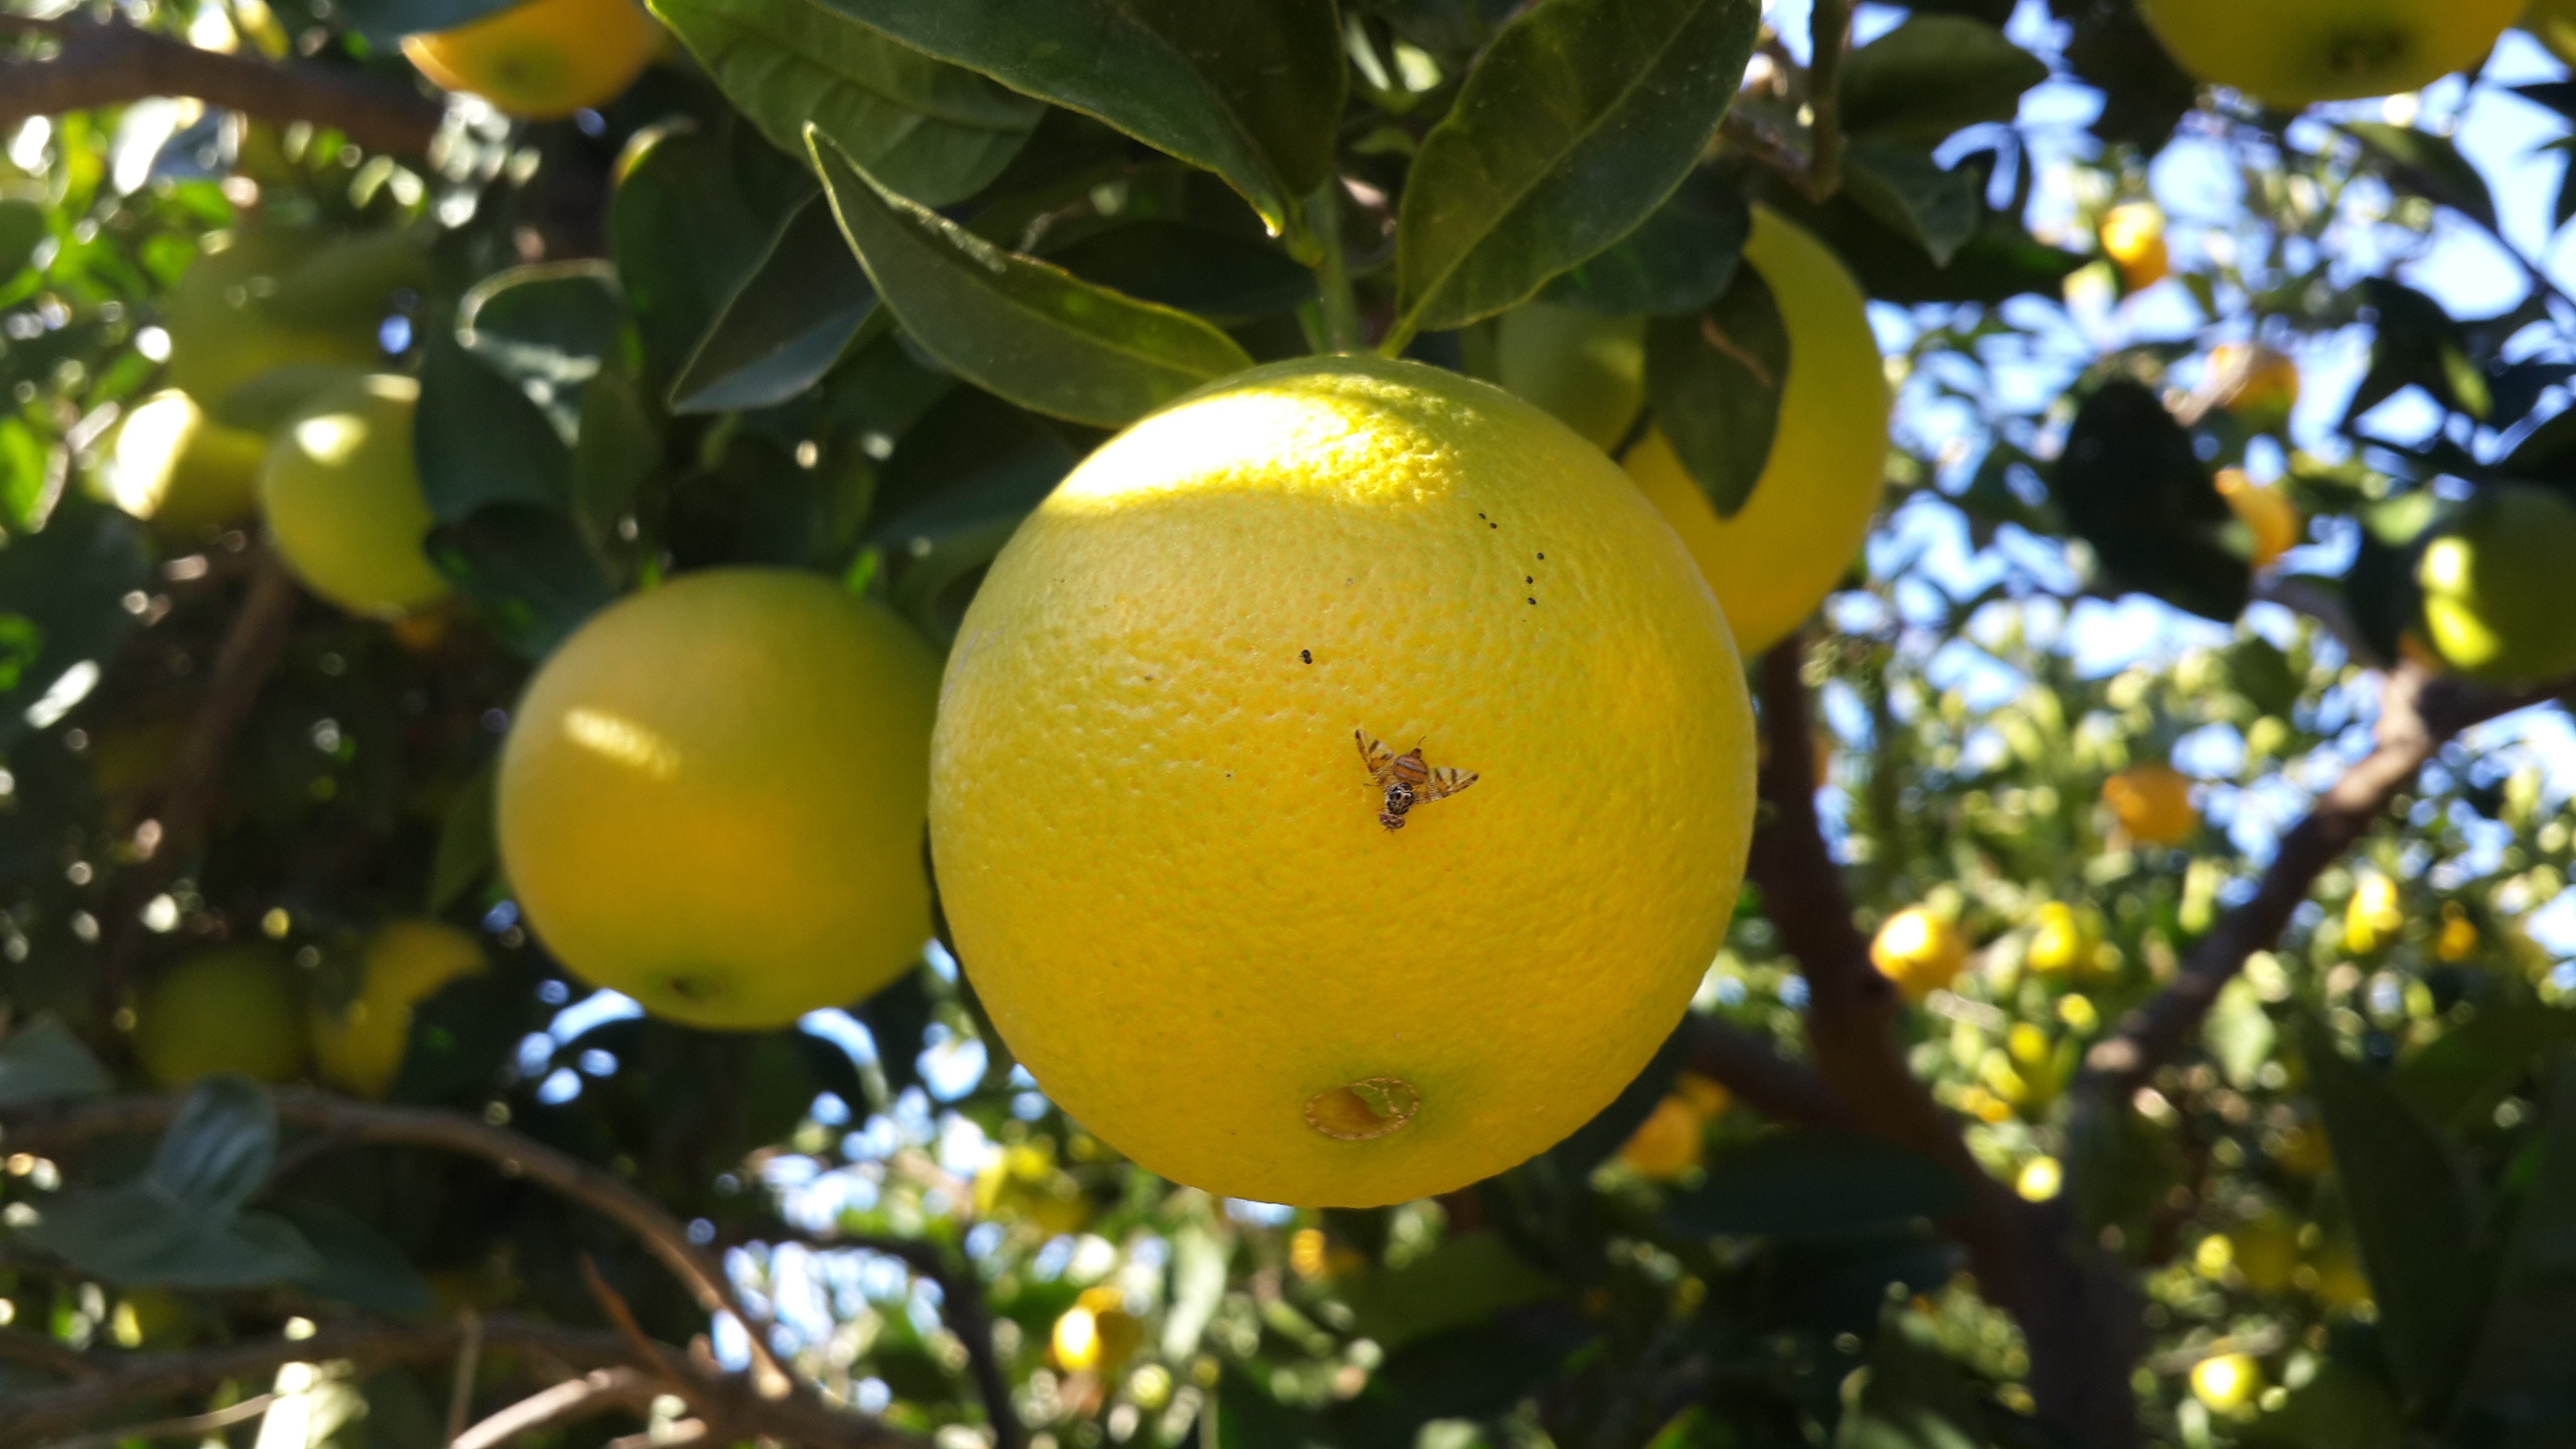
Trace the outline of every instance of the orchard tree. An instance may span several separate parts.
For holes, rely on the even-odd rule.
[[[2576,1432],[2576,1014],[2566,702],[2576,691],[2576,308],[2528,237],[2536,167],[2479,127],[2570,149],[2576,9],[2556,0],[1952,0],[1758,10],[1754,0],[653,0],[14,0],[0,44],[0,1444],[1090,1446],[2548,1446]]]

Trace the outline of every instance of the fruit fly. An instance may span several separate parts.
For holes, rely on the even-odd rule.
[[[1354,737],[1373,784],[1384,792],[1378,821],[1388,832],[1402,829],[1407,813],[1418,805],[1437,801],[1465,790],[1480,778],[1475,772],[1451,767],[1428,767],[1419,746],[1401,755],[1360,729],[1354,729]]]

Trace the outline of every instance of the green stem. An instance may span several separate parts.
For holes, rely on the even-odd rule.
[[[1329,176],[1310,198],[1306,211],[1319,254],[1311,264],[1317,276],[1323,336],[1318,351],[1330,353],[1351,352],[1364,347],[1364,335],[1344,249],[1338,193],[1340,184],[1338,176]]]
[[[1810,27],[1811,55],[1808,76],[1808,103],[1810,110],[1810,155],[1804,188],[1813,200],[1823,201],[1839,190],[1843,143],[1839,114],[1839,76],[1846,52],[1852,13],[1851,0],[1813,0]]]

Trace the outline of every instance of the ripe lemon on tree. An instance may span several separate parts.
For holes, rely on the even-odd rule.
[[[894,614],[815,574],[750,568],[696,572],[623,600],[586,622],[538,670],[517,710],[501,757],[496,796],[500,857],[528,921],[551,953],[587,981],[624,992],[658,1015],[711,1028],[767,1028],[869,995],[915,963],[931,932],[929,887],[920,865],[938,665],[928,645]]]
[[[2483,59],[2506,27],[2520,17],[2527,0],[2142,0],[2137,9],[2179,66],[2201,80],[2239,90],[2277,109],[2296,110],[2316,102],[2357,99],[2414,90]]]
[[[1714,600],[1665,524],[1595,447],[1502,389],[1417,364],[1348,357],[1276,363],[1211,385],[1111,439],[1063,482],[1002,551],[966,615],[943,683],[930,808],[938,879],[961,959],[1006,1042],[1066,1112],[1150,1170],[1223,1195],[1302,1205],[1377,1205],[1451,1189],[1516,1164],[1582,1125],[1636,1075],[1675,1024],[1722,940],[1749,833],[1754,751],[1742,669]],[[1365,756],[1354,734],[1420,757],[1409,778]],[[1474,772],[1472,787],[1434,795],[1451,770]]]
[[[2171,848],[2190,839],[2200,826],[2200,814],[2191,799],[2191,779],[2167,764],[2153,763],[2128,767],[2106,778],[2100,793],[2123,831],[2136,840],[2149,845]]]
[[[2576,577],[2568,566],[2576,557],[2576,503],[2560,492],[2536,486],[2505,484],[2481,489],[2425,547],[2416,575],[2423,589],[2425,623],[2434,649],[2448,668],[2479,680],[2508,685],[2545,683],[2576,674]]]
[[[179,962],[153,983],[136,1006],[133,1048],[149,1077],[164,1086],[180,1086],[215,1073],[230,1072],[269,1082],[290,1080],[302,1070],[306,1057],[304,1005],[294,970],[266,946],[246,945],[210,949]]]
[[[616,98],[639,76],[662,46],[663,32],[634,0],[527,0],[458,28],[404,38],[401,48],[419,69],[442,88],[481,95],[507,114],[530,120],[557,119]]]
[[[311,1016],[314,1057],[320,1076],[332,1084],[368,1097],[382,1097],[393,1087],[406,1053],[414,1007],[457,977],[482,970],[486,962],[476,938],[452,926],[429,920],[394,920],[378,928],[366,942],[361,957],[362,980],[358,995],[337,1012],[317,1005]]]
[[[450,584],[430,563],[421,545],[434,522],[414,461],[412,436],[418,381],[396,375],[369,375],[327,386],[306,401],[274,434],[260,485],[265,516],[284,562],[313,592],[355,613],[392,618],[427,606],[447,596]]]
[[[119,420],[105,448],[97,481],[109,500],[134,517],[148,521],[155,535],[173,546],[193,545],[203,533],[242,521],[256,511],[259,479],[270,443],[264,435],[215,423],[187,393],[171,388],[144,400]]]
[[[1769,287],[1789,339],[1789,361],[1771,453],[1747,500],[1732,517],[1721,518],[1659,429],[1650,431],[1622,460],[1631,477],[1678,532],[1718,597],[1741,651],[1748,656],[1769,648],[1804,621],[1838,582],[1864,540],[1883,489],[1889,403],[1883,364],[1857,283],[1820,241],[1766,208],[1757,208],[1744,259]]]
[[[1965,965],[1970,950],[1966,938],[1948,918],[1918,905],[1898,911],[1884,922],[1872,940],[1870,954],[1873,965],[1911,1001],[1921,1002],[1934,990],[1947,986]]]

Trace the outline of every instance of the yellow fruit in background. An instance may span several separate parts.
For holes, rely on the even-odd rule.
[[[1502,389],[1418,364],[1346,356],[1267,365],[1214,385],[1136,425],[1092,454],[1022,526],[981,585],[950,657],[934,751],[932,846],[959,954],[1004,1039],[1065,1112],[1151,1170],[1222,1195],[1301,1205],[1381,1205],[1449,1190],[1522,1161],[1578,1128],[1637,1075],[1680,1016],[1722,941],[1750,830],[1753,748],[1742,668],[1713,601],[1668,529],[1595,447]],[[1478,778],[1454,797],[1414,804],[1394,832],[1353,730]]]
[[[1619,1151],[1618,1158],[1646,1178],[1668,1181],[1699,1165],[1703,1152],[1705,1119],[1689,1100],[1677,1095],[1662,1099]]]
[[[293,969],[268,948],[252,945],[211,949],[187,958],[160,975],[137,1004],[132,1047],[148,1075],[161,1086],[182,1086],[214,1073],[232,1072],[265,1082],[288,1081],[303,1069],[306,1052],[303,1001]]]
[[[2530,33],[2563,64],[2576,66],[2576,0],[2533,0],[2520,23]]]
[[[405,37],[402,52],[441,88],[480,94],[505,113],[529,120],[555,119],[608,102],[626,90],[660,51],[665,33],[635,0],[527,0],[453,30]]]
[[[2041,1155],[2026,1162],[2016,1175],[2014,1183],[2015,1193],[2026,1201],[2043,1202],[2054,1199],[2063,1189],[2063,1167],[2055,1157]]]
[[[378,338],[396,289],[425,280],[428,268],[422,252],[392,232],[342,238],[314,229],[255,223],[205,236],[203,250],[162,301],[162,324],[169,337],[168,382],[208,409],[219,409],[236,390],[277,368],[298,364],[363,369],[383,366],[385,354]]]
[[[448,595],[450,585],[430,564],[422,545],[434,522],[412,454],[412,427],[419,389],[416,379],[375,374],[323,388],[283,423],[272,441],[260,486],[266,518],[284,562],[313,592],[354,613],[387,618],[418,610]]]
[[[2099,927],[2090,913],[2056,901],[2041,905],[2036,913],[2036,927],[2026,957],[2027,964],[2035,971],[2051,975],[2089,972],[2096,964],[2099,951]]]
[[[475,937],[451,926],[429,920],[396,920],[379,927],[363,947],[361,992],[338,1013],[317,1006],[312,1014],[313,1049],[318,1074],[327,1082],[367,1097],[382,1097],[391,1089],[405,1056],[414,1007],[455,978],[482,970],[486,961]]]
[[[2233,1264],[2249,1288],[2260,1293],[2278,1293],[2291,1286],[2300,1262],[2297,1225],[2275,1210],[2251,1222],[2241,1224],[2227,1234]]]
[[[1749,657],[1770,647],[1801,624],[1839,582],[1865,539],[1883,490],[1890,399],[1881,355],[1868,322],[1862,292],[1838,259],[1810,234],[1759,206],[1744,255],[1773,293],[1789,338],[1791,359],[1771,454],[1749,497],[1734,517],[1721,519],[1659,430],[1651,430],[1622,460],[1631,477],[1679,533],[1717,596],[1742,653]]]
[[[2304,528],[2296,507],[2279,488],[2256,484],[2239,468],[2220,469],[2214,481],[2217,491],[2252,537],[2251,565],[2258,570],[2266,568],[2299,542]]]
[[[2360,955],[2370,952],[2402,929],[2405,919],[2396,882],[2376,872],[2360,876],[2347,903],[2343,945],[2349,951]]]
[[[1686,1070],[1677,1074],[1673,1084],[1673,1095],[1687,1103],[1705,1119],[1713,1120],[1723,1115],[1732,1105],[1732,1093],[1726,1086],[1696,1072]]]
[[[2140,0],[2137,10],[2181,68],[2203,81],[2240,90],[2275,109],[2296,110],[2316,102],[2368,98],[2418,89],[2445,75],[2477,64],[2522,12],[2525,0],[2205,0]]]
[[[122,510],[151,524],[153,533],[167,544],[185,547],[208,533],[248,519],[257,507],[259,480],[269,446],[266,436],[212,422],[189,394],[170,388],[147,399],[120,418],[103,451],[96,481],[106,496]]]
[[[2330,1240],[2315,1254],[2311,1264],[2317,1279],[2313,1292],[2318,1301],[2331,1308],[2350,1310],[2374,1301],[2371,1286],[2358,1256],[2346,1240]]]
[[[931,931],[929,889],[920,865],[937,663],[929,647],[895,615],[816,575],[762,568],[697,572],[621,601],[584,624],[540,669],[524,695],[503,750],[496,793],[500,857],[530,925],[551,953],[587,981],[624,992],[658,1015],[707,1027],[768,1028],[869,995],[916,963]],[[1008,771],[1006,787],[1032,784],[1025,772]]]
[[[2244,1353],[2227,1353],[2203,1359],[2191,1369],[2190,1383],[2193,1395],[2211,1410],[2231,1414],[2248,1406],[2258,1397],[2264,1386],[2263,1372],[2257,1361]]]
[[[1125,1295],[1115,1287],[1102,1286],[1084,1290],[1074,1306],[1058,1317],[1050,1337],[1051,1354],[1058,1367],[1069,1372],[1094,1371],[1108,1375],[1129,1357],[1142,1342],[1142,1322],[1124,1309]]]
[[[2104,252],[2117,265],[2126,291],[2134,292],[2146,289],[2170,275],[2170,256],[2165,234],[2165,217],[2154,202],[2136,201],[2113,207],[2102,219],[2098,235]]]
[[[2226,410],[2259,427],[2277,427],[2286,421],[2301,395],[2301,374],[2295,360],[2264,344],[2225,343],[2213,348],[2208,361],[2209,376],[2220,385],[2219,402]]]
[[[2454,963],[2465,960],[2475,954],[2480,943],[2480,933],[2457,902],[2446,902],[2442,909],[2443,923],[2436,941],[2436,956],[2441,962]]]
[[[1515,394],[1533,402],[1606,451],[1622,441],[1645,405],[1643,316],[1608,316],[1582,308],[1532,301],[1496,318],[1496,381]]]
[[[2198,831],[2201,816],[2191,801],[2191,779],[2166,764],[2137,765],[2120,771],[2107,778],[2100,793],[2123,831],[2136,840],[2152,846],[2169,847],[2182,844]]]
[[[2576,500],[2554,489],[2503,483],[2482,488],[2426,546],[2417,570],[2430,640],[2447,669],[2489,683],[2516,685],[2554,682],[2576,673],[2576,561]]]
[[[1933,990],[1948,986],[1966,964],[1970,946],[1955,924],[1923,907],[1909,907],[1890,916],[1874,936],[1870,951],[1872,963],[1911,1001],[1922,1002]]]

